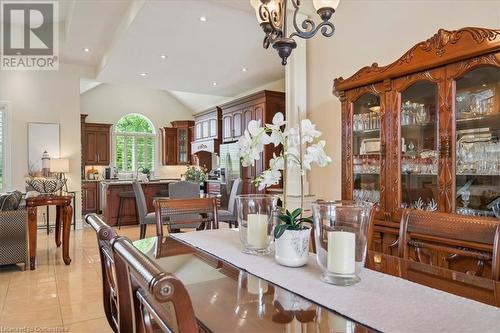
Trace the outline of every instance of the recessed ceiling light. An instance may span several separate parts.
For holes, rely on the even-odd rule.
[[[247,68],[242,68],[241,70],[242,72],[246,72],[247,70]]]
[[[206,22],[207,20],[208,19],[204,16],[202,16],[198,19],[202,22]]]
[[[162,59],[166,59],[167,57],[167,55],[163,54],[161,54],[160,57]]]
[[[213,86],[217,86],[217,82],[213,82],[212,84]]]
[[[148,73],[147,72],[143,72],[139,74],[139,75],[144,77],[148,75]]]
[[[83,48],[83,50],[84,52],[89,53],[90,51],[90,49],[88,48]]]

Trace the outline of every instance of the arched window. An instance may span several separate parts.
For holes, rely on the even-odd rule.
[[[154,127],[149,119],[140,114],[130,114],[121,118],[114,127],[115,145],[115,156],[116,166],[120,172],[134,172],[146,168],[152,171],[154,168],[155,140],[156,136]]]

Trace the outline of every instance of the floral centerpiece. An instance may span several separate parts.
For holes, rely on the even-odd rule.
[[[312,222],[309,218],[302,217],[304,199],[303,190],[305,171],[310,169],[315,164],[320,167],[325,167],[332,161],[325,151],[326,142],[320,139],[322,134],[309,119],[300,120],[300,126],[288,127],[282,113],[277,113],[272,120],[272,124],[266,124],[262,125],[260,121],[251,120],[239,143],[239,156],[244,167],[253,166],[256,160],[260,159],[266,145],[282,146],[282,150],[278,155],[274,154],[269,163],[269,168],[263,171],[254,181],[255,186],[260,190],[283,183],[283,206],[279,215],[279,221],[273,230],[276,241],[276,249],[275,258],[279,263],[289,266],[302,266],[307,261],[309,241],[309,228],[302,225],[302,222]],[[301,203],[299,208],[290,213],[287,208],[287,177],[289,173],[296,170],[300,178],[300,185]]]
[[[205,167],[195,166],[188,166],[186,171],[183,175],[185,179],[185,180],[197,183],[202,184],[206,181],[207,177],[207,173],[208,171]]]

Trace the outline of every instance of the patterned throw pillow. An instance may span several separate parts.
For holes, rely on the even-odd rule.
[[[22,193],[19,191],[13,191],[8,193],[0,195],[0,211],[6,211],[17,210],[19,207],[20,203],[22,199]]]

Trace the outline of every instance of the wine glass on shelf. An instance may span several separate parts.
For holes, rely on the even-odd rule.
[[[462,192],[461,196],[463,203],[463,207],[459,208],[457,211],[458,214],[465,215],[471,215],[472,211],[470,208],[468,208],[470,196],[470,191],[467,190]]]

